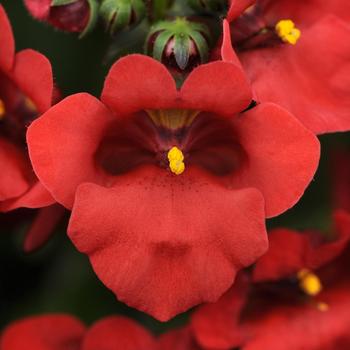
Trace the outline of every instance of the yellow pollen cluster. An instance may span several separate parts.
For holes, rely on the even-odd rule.
[[[303,269],[298,272],[297,276],[299,280],[299,286],[307,295],[311,296],[315,296],[321,292],[322,288],[322,284],[318,276],[311,271],[307,269]]]
[[[301,35],[301,31],[297,28],[296,28],[294,23],[291,19],[287,19],[285,20],[281,20],[276,24],[275,29],[275,30],[277,34],[284,42],[294,45],[296,44]]]
[[[177,175],[179,175],[183,173],[185,169],[184,158],[184,156],[181,150],[175,146],[169,150],[167,155],[169,162],[169,167],[172,172]]]
[[[5,116],[6,110],[4,102],[0,99],[0,119],[1,119]]]

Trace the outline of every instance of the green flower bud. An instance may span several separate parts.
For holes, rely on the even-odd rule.
[[[104,19],[107,31],[112,35],[119,30],[135,25],[141,22],[144,17],[146,12],[146,8],[144,2],[141,0],[102,0],[100,8],[100,16]]]
[[[195,22],[191,22],[184,18],[177,18],[172,21],[162,21],[155,24],[151,29],[146,42],[146,53],[151,56],[160,61],[170,69],[179,72],[189,72],[196,66],[207,61],[209,48],[208,42],[210,35],[207,26],[201,23]]]

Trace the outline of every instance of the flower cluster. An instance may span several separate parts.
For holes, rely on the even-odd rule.
[[[69,313],[48,313],[15,321],[5,328],[0,339],[0,350],[219,350],[241,349],[246,350],[280,349],[295,350],[347,349],[350,345],[350,281],[347,273],[350,249],[349,154],[337,153],[332,191],[335,230],[328,235],[318,230],[266,229],[266,220],[278,216],[295,206],[314,177],[320,161],[320,134],[350,130],[350,3],[346,0],[325,3],[321,0],[232,0],[228,2],[216,0],[189,1],[187,5],[160,0],[23,0],[32,17],[64,31],[81,33],[81,38],[94,29],[100,19],[113,40],[105,56],[113,59],[98,98],[90,92],[76,92],[67,96],[65,86],[55,87],[50,60],[31,48],[16,53],[13,32],[4,8],[0,4],[0,212],[5,213],[23,208],[29,211],[30,225],[24,240],[24,250],[30,252],[41,247],[50,237],[66,211],[67,234],[76,249],[87,256],[98,279],[123,303],[164,322],[198,305],[181,328],[170,330],[157,337],[129,317],[116,315],[103,318],[89,327]]]

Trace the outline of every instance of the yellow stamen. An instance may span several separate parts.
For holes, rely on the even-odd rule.
[[[328,311],[329,309],[329,305],[327,303],[323,302],[318,302],[316,306],[319,311],[324,312]]]
[[[281,39],[283,41],[292,45],[295,45],[299,39],[301,35],[301,31],[297,28],[296,28],[294,23],[291,19],[287,19],[285,20],[281,20],[276,24],[275,29],[275,30],[277,34]]]
[[[6,110],[5,105],[3,101],[3,100],[0,99],[0,119],[1,119],[5,116]]]
[[[179,175],[183,173],[185,169],[184,158],[184,156],[181,150],[175,146],[169,150],[167,155],[169,162],[169,167],[172,172],[177,175]]]
[[[299,286],[307,295],[311,296],[315,296],[321,292],[322,288],[322,284],[318,276],[311,271],[307,269],[303,269],[298,272],[297,276],[299,280]]]

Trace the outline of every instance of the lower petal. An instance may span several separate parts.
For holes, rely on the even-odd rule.
[[[104,284],[112,290],[120,300],[161,320],[165,321],[199,303],[215,301],[230,287],[238,270],[253,263],[267,248],[267,241],[264,223],[264,204],[260,193],[256,189],[228,190],[204,173],[194,168],[187,169],[183,175],[178,176],[154,167],[146,167],[118,178],[113,188],[106,188],[91,184],[83,184],[78,189],[68,232],[71,239],[80,251],[88,254],[95,271]]]
[[[79,350],[113,350],[117,349],[124,350],[148,350],[155,349],[155,341],[149,332],[132,320],[125,317],[117,316],[112,316],[103,319],[97,322],[89,329]]]
[[[21,195],[27,191],[30,185],[28,179],[28,174],[29,170],[28,161],[19,149],[15,146],[5,140],[0,138],[0,162],[1,166],[0,177],[0,201],[4,201]]]
[[[62,314],[54,314],[52,315],[47,315],[30,317],[13,323],[5,329],[2,335],[0,343],[0,349],[5,350],[65,350],[69,349],[74,350],[80,350],[80,343],[84,335],[85,329],[81,322],[71,316]]]

